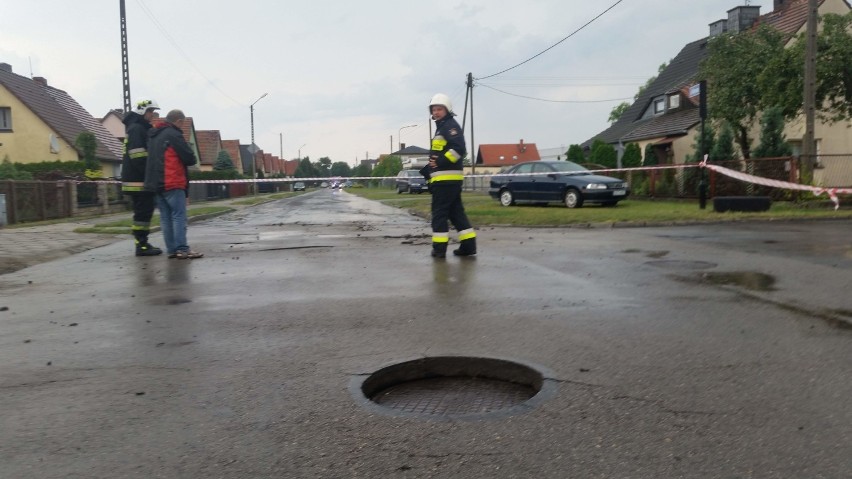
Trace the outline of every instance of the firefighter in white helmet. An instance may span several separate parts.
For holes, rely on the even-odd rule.
[[[463,160],[467,152],[462,129],[455,119],[451,101],[447,95],[439,93],[433,96],[429,106],[430,114],[436,125],[435,134],[431,141],[430,157],[429,164],[420,171],[427,177],[432,195],[432,258],[445,258],[449,240],[449,220],[458,232],[460,247],[452,252],[457,256],[471,256],[476,254],[476,234],[469,221],[463,207],[461,196],[463,181]]]
[[[130,196],[133,209],[133,223],[131,228],[136,246],[135,251],[136,256],[153,256],[162,254],[162,250],[150,244],[148,240],[151,219],[155,208],[155,194],[144,190],[145,173],[148,156],[147,146],[148,140],[148,132],[152,126],[151,122],[154,118],[159,107],[155,100],[144,99],[137,102],[133,111],[127,112],[124,118],[125,130],[124,151],[121,174],[122,184],[122,192]]]

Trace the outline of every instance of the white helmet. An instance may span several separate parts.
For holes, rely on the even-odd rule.
[[[450,99],[447,95],[442,93],[438,93],[433,96],[430,102],[430,112],[432,106],[439,105],[444,106],[447,110],[450,115],[455,115],[453,111],[452,104]]]
[[[135,112],[140,115],[144,115],[148,110],[156,110],[161,109],[156,101],[157,100],[149,99],[145,99],[137,102],[136,107],[134,111]]]

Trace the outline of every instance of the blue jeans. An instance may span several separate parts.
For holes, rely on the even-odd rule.
[[[157,202],[160,213],[160,217],[161,229],[168,254],[174,254],[180,251],[189,251],[186,234],[187,230],[186,199],[187,199],[185,190],[178,189],[161,192],[157,194]]]

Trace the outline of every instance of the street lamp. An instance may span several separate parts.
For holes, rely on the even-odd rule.
[[[253,108],[255,104],[268,95],[268,93],[265,93],[250,105],[251,136],[251,150],[252,154],[251,165],[251,172],[252,180],[256,178],[255,154],[257,150],[255,143],[254,130],[254,125]],[[257,190],[256,183],[252,181],[252,189],[254,194],[257,195]]]
[[[401,130],[407,128],[416,127],[419,125],[414,124],[413,125],[409,125],[400,127],[398,131],[398,136],[399,150],[401,150],[402,149],[401,144]]]

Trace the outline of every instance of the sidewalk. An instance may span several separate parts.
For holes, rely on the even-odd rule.
[[[69,218],[65,221],[51,224],[17,225],[0,228],[0,275],[14,272],[25,268],[117,242],[126,241],[128,254],[133,254],[132,238],[128,235],[114,234],[75,233],[76,229],[130,218],[133,212],[129,211],[121,213],[78,218]],[[246,199],[245,197],[190,205],[190,209],[201,206],[227,206],[234,211],[248,206],[235,204]],[[188,218],[190,223],[228,212],[211,215],[201,215]],[[153,227],[152,232],[158,232],[160,227]]]

